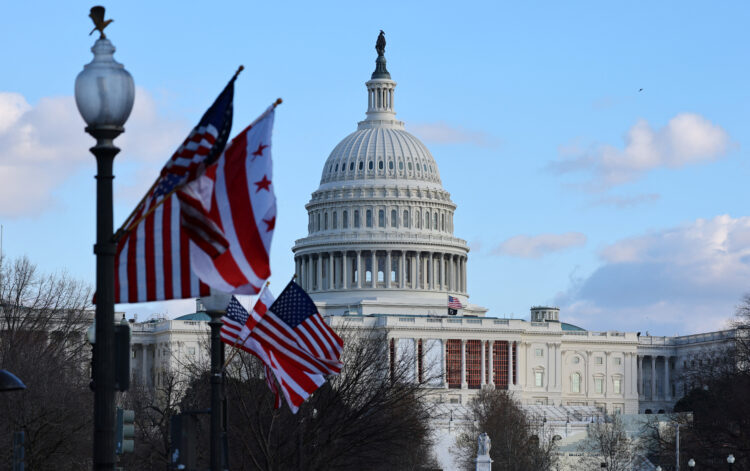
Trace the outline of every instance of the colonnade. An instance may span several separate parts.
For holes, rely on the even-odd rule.
[[[517,354],[518,342],[510,340],[427,339],[418,338],[410,339],[391,338],[389,352],[392,375],[396,368],[394,362],[399,358],[413,363],[415,369],[414,378],[425,378],[426,383],[435,386],[453,389],[479,389],[488,386],[500,389],[512,389],[518,384],[519,360]],[[398,350],[397,342],[404,340],[415,342],[409,351],[416,353],[415,358],[405,358]],[[428,342],[439,342],[440,348],[439,355],[424,351],[422,347]],[[431,365],[426,357],[439,358],[440,365]],[[495,356],[501,363],[495,365]],[[460,344],[460,350],[455,349]]]
[[[297,255],[295,259],[295,271],[298,282],[307,292],[315,292],[336,290],[377,288],[427,290],[466,293],[466,255],[428,251],[381,250],[343,250]]]
[[[638,355],[638,392],[641,400],[661,400],[668,401],[672,399],[672,387],[671,374],[672,366],[669,360],[674,357],[667,355]],[[648,383],[645,382],[646,372],[648,372]],[[659,391],[658,384],[662,385],[661,391]],[[646,368],[644,370],[644,363]]]

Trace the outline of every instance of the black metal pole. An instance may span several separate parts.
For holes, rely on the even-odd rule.
[[[90,149],[97,161],[96,242],[94,249],[96,257],[96,340],[94,346],[94,409],[93,470],[115,470],[115,389],[114,356],[114,260],[116,247],[113,238],[113,160],[119,150],[113,143],[114,138],[123,132],[123,128],[116,126],[102,126],[94,128],[89,127],[85,130],[97,140],[97,144]]]
[[[222,324],[221,318],[225,312],[212,310],[208,312],[212,320],[209,323],[211,331],[211,395],[210,438],[210,471],[222,471],[222,399],[221,394],[222,376],[221,345],[220,331]]]

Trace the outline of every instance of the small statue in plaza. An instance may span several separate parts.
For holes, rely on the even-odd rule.
[[[383,29],[382,31],[381,29],[379,35],[377,39],[375,48],[379,56],[383,56],[385,50],[386,42]]]
[[[491,447],[491,441],[489,437],[485,431],[479,435],[478,440],[478,451],[477,456],[489,456],[489,452]]]

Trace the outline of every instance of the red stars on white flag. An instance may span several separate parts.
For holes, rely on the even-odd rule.
[[[274,105],[234,138],[219,159],[207,169],[203,175],[184,187],[179,193],[181,208],[181,224],[190,237],[190,262],[193,271],[201,281],[219,291],[237,294],[256,294],[270,275],[269,252],[276,219],[276,203],[273,184],[271,153],[271,137],[274,118]]]

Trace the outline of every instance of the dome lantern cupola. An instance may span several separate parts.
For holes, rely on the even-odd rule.
[[[395,121],[394,100],[394,91],[396,84],[392,79],[386,67],[385,50],[385,41],[384,32],[381,30],[377,40],[376,47],[378,54],[376,61],[376,69],[372,74],[370,79],[366,84],[368,91],[368,102],[367,117],[365,122],[360,123],[360,128],[365,127],[369,127],[373,122],[386,124],[397,124],[403,127],[403,124]]]

